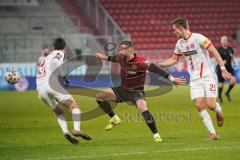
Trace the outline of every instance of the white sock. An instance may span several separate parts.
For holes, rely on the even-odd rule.
[[[200,112],[199,113],[199,114],[202,119],[204,124],[210,133],[215,133],[216,135],[216,132],[213,125],[212,120],[206,109],[205,109]]]
[[[111,118],[117,118],[118,116],[116,114]]]
[[[222,112],[222,109],[219,103],[216,103],[216,105],[215,112],[219,112],[217,113]]]
[[[160,137],[160,134],[159,133],[155,133],[153,136],[154,138],[159,137]]]
[[[64,115],[62,114],[57,116],[58,122],[63,132],[64,133],[68,133],[69,132],[67,126],[67,122]]]
[[[80,114],[81,112],[79,108],[76,108],[72,109],[72,118],[74,126],[74,130],[76,131],[80,131]]]

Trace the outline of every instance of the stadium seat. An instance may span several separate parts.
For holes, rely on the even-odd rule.
[[[230,37],[235,33],[240,23],[240,11],[240,1],[227,1],[223,0],[213,1],[209,0],[203,1],[198,0],[189,2],[189,0],[182,0],[180,4],[178,0],[140,0],[136,1],[128,0],[120,0],[116,1],[104,0],[99,0],[114,19],[122,28],[124,32],[129,33],[134,41],[136,49],[150,50],[159,49],[173,49],[176,42],[177,38],[174,37],[170,24],[171,20],[177,16],[184,16],[188,18],[192,31],[196,32],[201,33],[210,38],[214,43],[218,43],[219,39],[222,34],[226,34]]]

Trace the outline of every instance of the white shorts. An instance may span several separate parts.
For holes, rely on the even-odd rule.
[[[52,109],[54,110],[56,107],[58,103],[63,103],[67,100],[73,100],[71,101],[75,102],[74,98],[63,88],[59,85],[58,84],[58,89],[55,90],[50,87],[48,83],[43,83],[37,87],[38,95],[39,99],[40,99]]]
[[[190,87],[191,99],[193,100],[197,98],[202,97],[217,98],[218,91],[217,80],[213,78],[205,78],[200,79],[190,82]]]

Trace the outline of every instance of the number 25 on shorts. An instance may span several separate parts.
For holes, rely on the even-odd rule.
[[[211,92],[215,92],[216,90],[216,84],[210,84],[210,90]]]

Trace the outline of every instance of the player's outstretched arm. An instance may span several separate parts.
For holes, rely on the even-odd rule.
[[[155,64],[151,63],[149,64],[148,65],[148,69],[151,73],[152,72],[156,73],[165,78],[168,79],[174,83],[174,84],[179,85],[183,85],[187,83],[187,80],[183,77],[178,77],[180,78],[174,77],[168,73],[157,66]]]
[[[96,53],[96,55],[95,53],[96,59],[101,60],[106,60],[107,61],[108,60],[108,56],[104,55],[100,53]]]
[[[96,53],[96,55],[95,53],[96,59],[101,60],[103,60],[113,62],[119,62],[119,56],[118,55],[108,56],[104,55],[100,53]]]
[[[207,49],[210,54],[212,54],[215,59],[219,65],[221,69],[223,78],[230,80],[231,79],[231,75],[226,69],[223,61],[221,57],[216,49],[212,44],[208,49]]]
[[[177,63],[179,59],[179,58],[176,54],[172,54],[174,55],[170,58],[164,61],[159,63],[158,65],[161,67],[169,67],[174,65],[177,64]]]
[[[176,85],[183,85],[187,84],[187,81],[184,77],[184,76],[180,77],[179,78],[177,77],[173,77],[174,79],[173,83]]]

